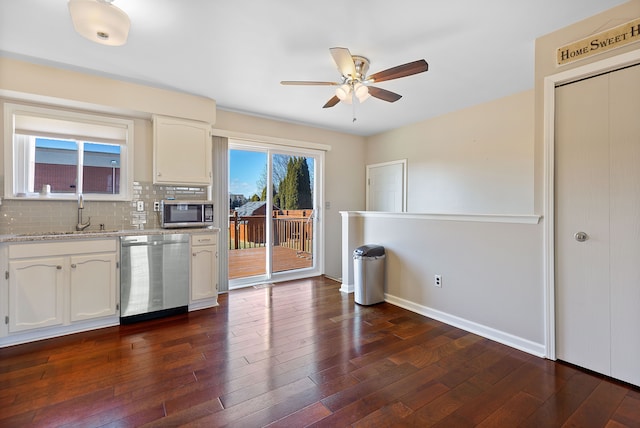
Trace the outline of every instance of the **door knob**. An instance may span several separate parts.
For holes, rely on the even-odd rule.
[[[579,242],[584,242],[589,239],[589,236],[584,232],[576,232],[574,235],[575,240]]]

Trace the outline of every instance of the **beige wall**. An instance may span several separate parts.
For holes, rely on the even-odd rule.
[[[18,92],[21,98],[30,95],[36,96],[40,102],[49,98],[56,103],[63,99],[68,104],[91,110],[96,108],[102,111],[109,109],[122,113],[129,113],[133,115],[140,113],[152,113],[196,120],[208,123],[214,123],[216,119],[216,105],[214,100],[208,98],[130,83],[93,75],[34,64],[7,58],[0,57],[0,91],[5,93]]]
[[[361,244],[376,243],[387,247],[387,297],[390,301],[535,354],[543,354],[544,328],[542,265],[542,228],[535,221],[521,224],[513,223],[510,217],[534,215],[534,94],[531,90],[368,138],[366,162],[370,164],[408,158],[408,209],[410,213],[464,214],[440,220],[435,216],[410,215],[362,216]],[[443,287],[435,288],[433,278],[436,273],[443,276]],[[483,214],[496,214],[489,221]]]
[[[401,159],[408,158],[408,211],[428,213],[503,214],[532,214],[533,209],[533,90],[462,110],[371,137],[367,141],[367,165]]]

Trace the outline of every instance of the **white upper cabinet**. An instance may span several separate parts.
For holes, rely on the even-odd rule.
[[[212,181],[212,145],[209,124],[201,122],[155,115],[153,119],[153,167],[153,184],[191,185],[203,186],[210,185]]]

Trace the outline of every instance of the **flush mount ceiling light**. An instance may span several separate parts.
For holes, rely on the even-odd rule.
[[[75,30],[82,36],[97,43],[112,46],[120,46],[126,43],[130,26],[130,19],[126,13],[112,4],[113,0],[68,0],[68,6]]]

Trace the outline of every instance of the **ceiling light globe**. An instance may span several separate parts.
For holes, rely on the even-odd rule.
[[[351,96],[351,89],[349,85],[347,84],[343,84],[336,88],[336,95],[341,101],[350,100]]]
[[[367,86],[363,84],[359,83],[357,83],[354,87],[354,92],[360,103],[361,103],[370,97],[369,90]]]
[[[71,16],[74,28],[80,35],[92,41],[102,44],[112,46],[120,46],[126,43],[130,27],[130,20],[126,13],[117,7],[106,1],[94,0],[69,0],[68,5],[69,12]]]

